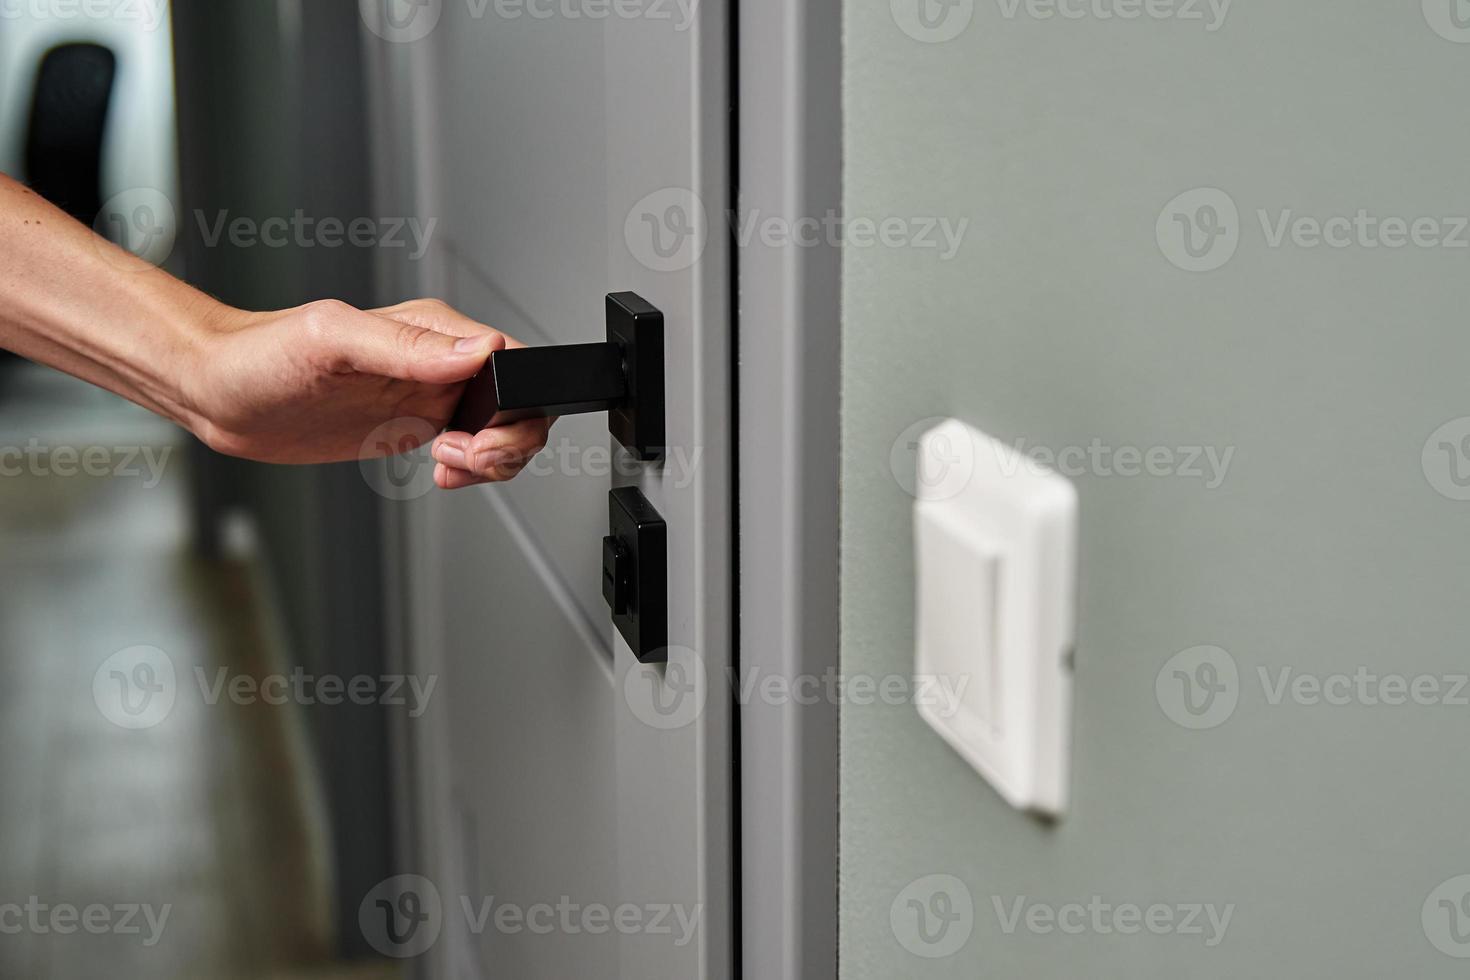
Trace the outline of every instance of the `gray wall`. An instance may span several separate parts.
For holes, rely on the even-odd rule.
[[[1470,506],[1449,462],[1470,470],[1470,420],[1435,431],[1470,414],[1467,233],[1448,223],[1462,247],[1270,244],[1257,215],[1416,217],[1470,215],[1470,132],[1463,96],[1470,50],[1433,30],[1419,2],[1237,1],[1217,31],[1201,20],[1159,19],[1075,19],[1005,16],[1010,0],[979,0],[967,29],[943,44],[908,37],[886,3],[846,4],[847,215],[970,218],[962,250],[949,262],[923,249],[847,246],[844,301],[843,666],[848,675],[904,673],[912,669],[912,501],[890,473],[890,447],[910,424],[954,414],[1004,439],[1045,447],[1207,447],[1235,453],[1219,487],[1188,475],[1123,477],[1097,466],[1076,478],[1082,500],[1073,810],[1054,828],[1016,814],[907,707],[843,707],[841,946],[844,978],[1463,976],[1447,910],[1468,888],[1446,880],[1470,872],[1470,786],[1461,750],[1470,734],[1470,706],[1379,704],[1353,690],[1342,705],[1273,694],[1280,672],[1448,678],[1466,672],[1465,579],[1470,567]],[[1026,901],[1235,905],[1223,942],[1207,949],[1206,936],[1003,929],[994,905]],[[974,901],[973,935],[952,957],[930,960],[909,952],[889,917],[896,896],[918,878],[954,874]],[[1239,250],[1215,271],[1185,272],[1171,212],[1160,240],[1155,224],[1173,197],[1200,186],[1223,189],[1238,208]],[[1239,674],[1201,720],[1183,708],[1170,657],[1201,644],[1222,647]],[[1205,260],[1224,260],[1228,237]]]

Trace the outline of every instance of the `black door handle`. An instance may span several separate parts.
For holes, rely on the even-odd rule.
[[[607,341],[600,343],[518,349],[496,352],[480,375],[469,383],[450,428],[471,432],[529,417],[548,417],[608,410],[611,434],[639,460],[659,459],[665,451],[665,400],[662,313],[633,292],[610,293],[606,299]]]

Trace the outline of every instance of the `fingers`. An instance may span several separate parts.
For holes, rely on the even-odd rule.
[[[471,337],[486,333],[500,333],[492,328],[469,317],[438,299],[420,299],[373,311],[378,315],[457,337]],[[510,337],[505,337],[506,347],[513,349],[526,346]]]
[[[517,476],[545,446],[548,438],[551,421],[546,419],[529,419],[509,425],[486,429],[475,435],[459,432],[444,433],[433,443],[432,454],[436,462],[436,483],[446,489],[456,489],[483,483],[504,482]]]
[[[304,310],[307,343],[314,345],[315,354],[335,373],[359,373],[440,385],[464,382],[480,372],[493,351],[504,348],[505,339],[495,331],[481,330],[462,336],[443,332],[405,320],[358,311],[347,304],[329,302],[313,304]]]

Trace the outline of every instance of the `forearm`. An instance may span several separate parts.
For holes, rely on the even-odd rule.
[[[263,462],[298,464],[337,462],[403,452],[443,435],[437,446],[435,482],[450,489],[510,479],[545,445],[550,421],[536,418],[476,433],[445,432],[467,384],[511,339],[435,300],[418,300],[370,312],[330,299],[275,313],[247,313],[218,302],[104,240],[15,181],[0,174],[0,346],[106,388],[184,426],[216,451]]]
[[[0,276],[4,297],[0,304],[0,346],[114,392],[193,430],[199,414],[187,392],[187,376],[195,369],[205,324],[224,316],[229,308],[99,237],[19,183],[0,174]]]

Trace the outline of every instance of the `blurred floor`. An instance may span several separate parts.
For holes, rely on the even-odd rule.
[[[347,968],[331,965],[325,843],[298,716],[288,707],[209,700],[220,669],[257,676],[284,670],[281,645],[255,564],[246,556],[204,562],[188,548],[187,461],[179,434],[141,411],[50,373],[7,366],[0,378],[0,978],[311,978],[396,976],[382,966]],[[110,655],[139,645],[161,649],[175,668],[174,705],[155,726],[131,731],[109,720],[105,693],[94,696],[94,678]]]

